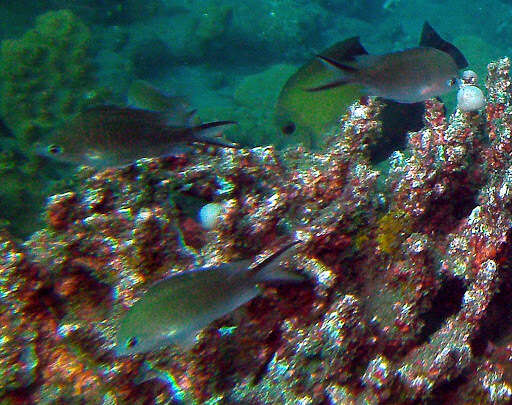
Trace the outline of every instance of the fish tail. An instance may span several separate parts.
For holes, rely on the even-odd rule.
[[[321,55],[317,55],[318,58],[322,60],[328,64],[337,68],[343,71],[344,72],[350,73],[354,73],[358,71],[356,67],[345,64],[338,61],[329,57]]]
[[[314,92],[331,89],[334,88],[347,84],[351,81],[350,80],[344,79],[340,80],[337,80],[326,84],[321,86],[306,89],[306,91],[310,92]]]
[[[234,121],[214,121],[192,127],[191,130],[194,134],[193,137],[195,141],[207,144],[231,148],[241,148],[238,144],[227,141],[215,136],[220,132],[216,128],[236,124],[238,123]]]
[[[256,267],[251,270],[255,283],[276,281],[295,282],[301,282],[305,280],[305,277],[297,273],[281,269],[280,264],[283,260],[291,256],[295,252],[292,247],[301,242],[302,241],[296,240],[282,247],[276,252],[264,260]]]
[[[326,56],[320,55],[316,56],[331,66],[333,66],[346,74],[346,76],[333,81],[323,85],[307,89],[307,91],[312,92],[320,91],[330,89],[341,86],[347,84],[351,82],[354,75],[358,72],[357,68],[340,62],[336,60]]]

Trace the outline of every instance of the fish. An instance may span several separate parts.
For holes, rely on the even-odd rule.
[[[320,137],[330,125],[335,124],[344,110],[363,95],[362,91],[363,87],[357,84],[348,84],[327,92],[304,93],[307,89],[333,77],[333,72],[321,61],[314,56],[291,75],[281,89],[277,100],[274,112],[274,121],[277,128],[283,135],[292,135],[307,144],[315,145],[315,139]],[[344,60],[351,59],[353,55],[366,52],[360,43],[358,37],[354,37],[338,42],[320,53],[336,60]]]
[[[295,250],[291,248],[301,241],[294,241],[287,244],[258,264],[251,268],[252,260],[244,260],[226,263],[216,266],[199,268],[172,275],[152,285],[147,291],[120,319],[117,326],[115,352],[118,357],[144,353],[157,350],[173,344],[186,350],[190,349],[195,342],[196,335],[213,321],[231,312],[260,294],[258,284],[271,281],[284,282],[301,282],[306,279],[301,275],[280,269],[280,262],[289,257]]]
[[[137,159],[164,156],[170,153],[177,144],[189,144],[195,142],[230,148],[238,148],[238,145],[214,136],[222,128],[237,123],[233,121],[215,121],[193,126],[177,126],[172,124],[173,117],[169,118],[167,113],[129,107],[122,107],[111,105],[101,105],[85,109],[63,125],[46,144],[37,145],[37,152],[47,157],[70,163],[92,166],[101,169],[108,167],[121,167],[134,163]]]
[[[348,84],[361,84],[368,95],[375,96],[402,103],[414,103],[419,102],[442,95],[457,87],[460,80],[458,72],[469,64],[463,54],[452,44],[442,39],[429,23],[425,22],[423,28],[419,47],[378,55],[361,54],[353,56],[353,60],[344,61],[333,58],[328,55],[316,55],[319,59],[338,70],[339,77],[333,81],[307,89],[314,92],[336,88]]]
[[[173,96],[166,93],[144,80],[136,80],[130,86],[127,97],[129,105],[138,108],[155,111],[166,112],[169,120],[167,124],[178,126],[190,126],[200,124],[196,114],[197,110],[191,108],[190,104],[184,96]]]

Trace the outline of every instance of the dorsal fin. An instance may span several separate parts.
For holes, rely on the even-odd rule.
[[[361,44],[358,36],[346,39],[335,44],[321,52],[321,55],[336,60],[340,62],[354,61],[356,56],[369,54]]]
[[[259,263],[254,267],[250,270],[252,271],[250,272],[257,273],[263,269],[268,265],[275,260],[282,254],[292,247],[301,242],[298,240],[296,240],[284,245],[277,250],[277,251],[266,258]]]
[[[428,47],[435,48],[444,52],[450,55],[454,60],[458,68],[462,69],[468,66],[468,62],[462,53],[459,49],[449,42],[444,40],[433,28],[426,20],[423,26],[420,42],[419,45],[424,47]]]

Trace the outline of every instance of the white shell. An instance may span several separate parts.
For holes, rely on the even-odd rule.
[[[205,205],[200,209],[199,214],[199,220],[203,228],[209,230],[214,229],[220,221],[220,218],[224,210],[223,204],[219,203],[210,203]]]
[[[483,93],[481,89],[475,86],[467,85],[460,88],[457,94],[457,105],[460,110],[466,112],[476,111],[483,107],[486,101]]]

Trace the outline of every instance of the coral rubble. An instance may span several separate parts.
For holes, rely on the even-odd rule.
[[[3,329],[0,350],[0,395],[5,403],[146,403],[233,403],[272,404],[379,403],[410,404],[418,402],[504,404],[512,400],[512,349],[510,255],[512,227],[512,109],[509,59],[489,64],[486,113],[457,111],[447,118],[439,101],[427,101],[424,129],[409,134],[407,149],[392,154],[388,173],[377,170],[370,163],[370,147],[379,143],[381,104],[368,98],[352,106],[325,152],[312,153],[300,148],[279,152],[272,147],[236,150],[202,147],[201,152],[172,156],[158,160],[144,159],[128,168],[93,173],[84,168],[79,174],[83,181],[76,191],[50,197],[47,207],[47,226],[20,246],[7,234],[0,235],[0,283]],[[263,295],[202,331],[194,348],[185,353],[173,347],[143,356],[116,358],[112,350],[115,322],[149,285],[171,273],[271,252],[293,237],[303,241],[290,264],[311,280],[303,285],[266,286]],[[190,210],[196,201],[198,207],[213,201],[223,203],[222,219],[212,230],[203,230]]]

